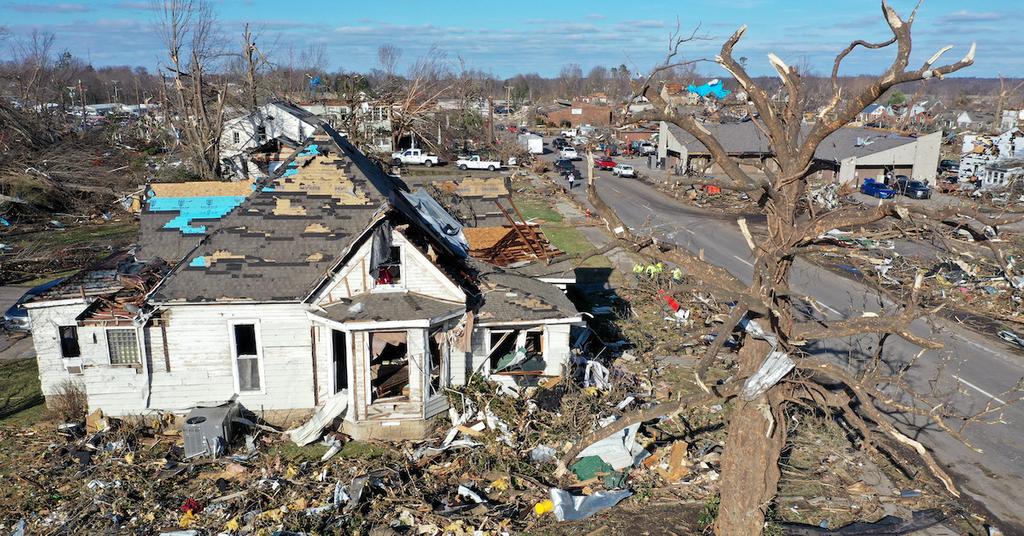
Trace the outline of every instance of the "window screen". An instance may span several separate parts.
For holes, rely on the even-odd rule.
[[[76,326],[60,326],[59,330],[61,350],[61,354],[63,358],[73,358],[80,357],[81,355]]]
[[[235,356],[239,387],[239,391],[257,391],[261,389],[258,350],[258,345],[256,337],[255,326],[251,324],[235,324],[233,328],[236,355]]]
[[[108,354],[111,364],[137,364],[140,362],[136,335],[135,329],[112,329],[107,331]]]

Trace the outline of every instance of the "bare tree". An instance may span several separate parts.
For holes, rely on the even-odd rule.
[[[206,179],[220,178],[220,139],[224,121],[224,112],[227,90],[226,81],[218,85],[208,80],[210,66],[217,53],[217,42],[215,34],[216,20],[210,6],[203,0],[164,0],[159,6],[160,17],[158,28],[168,54],[166,69],[169,73],[171,94],[165,101],[166,116],[178,136],[189,167],[196,174]]]
[[[391,44],[385,44],[378,47],[377,55],[380,68],[387,76],[396,76],[397,67],[402,55],[402,50]]]
[[[741,227],[756,258],[750,285],[684,251],[668,249],[659,253],[685,268],[698,283],[737,303],[697,366],[695,377],[705,394],[689,400],[667,403],[611,425],[613,429],[702,400],[732,400],[727,426],[727,442],[722,460],[721,503],[714,531],[724,535],[760,535],[780,477],[779,459],[787,437],[786,409],[798,405],[820,407],[831,414],[839,414],[860,431],[865,447],[874,448],[880,434],[911,448],[951,493],[958,494],[952,480],[919,442],[901,433],[883,414],[883,410],[920,416],[962,440],[961,428],[1001,409],[992,405],[976,415],[963,416],[932,398],[935,394],[914,392],[903,376],[912,363],[894,373],[877,358],[854,373],[822,357],[801,351],[810,342],[841,338],[893,334],[927,350],[942,346],[911,331],[910,322],[928,313],[918,306],[919,278],[905,305],[895,310],[834,321],[809,318],[803,313],[815,298],[797,293],[790,285],[792,264],[799,256],[829,249],[819,238],[830,229],[856,229],[889,218],[933,228],[944,222],[981,226],[1002,224],[1019,218],[1000,218],[965,209],[935,210],[884,203],[872,210],[851,206],[820,213],[808,212],[804,200],[809,182],[821,168],[813,153],[826,137],[851,122],[858,113],[892,87],[910,82],[940,78],[973,64],[975,46],[958,62],[936,66],[942,55],[952,47],[944,47],[917,68],[909,67],[914,10],[905,20],[883,0],[881,12],[893,36],[880,43],[855,40],[835,57],[825,106],[813,111],[808,108],[808,83],[800,72],[772,53],[767,56],[781,83],[781,97],[754,79],[732,53],[747,29],[743,26],[724,42],[715,62],[728,72],[748,95],[756,118],[753,122],[769,140],[771,156],[760,163],[760,174],[747,173],[696,116],[667,104],[659,95],[659,75],[680,65],[679,48],[694,37],[674,34],[665,62],[644,79],[634,82],[634,94],[648,97],[656,110],[632,116],[635,121],[665,121],[679,126],[707,147],[725,177],[692,179],[760,197],[760,206],[767,220],[767,233],[755,243],[745,225]],[[894,50],[895,56],[884,72],[853,92],[842,87],[839,74],[843,61],[857,48]],[[732,379],[714,384],[705,377],[734,329],[741,340]],[[615,225],[622,225],[590,186],[598,210]],[[818,119],[808,127],[802,119],[811,110]],[[650,244],[650,239],[625,233],[635,241]]]
[[[563,66],[560,71],[558,78],[559,90],[560,97],[571,99],[578,97],[582,92],[583,77],[582,70],[579,64],[571,63]]]
[[[1013,83],[1008,84],[1001,74],[999,77],[999,88],[997,94],[997,101],[995,121],[994,120],[996,129],[1001,125],[1003,112],[1007,104],[1024,85],[1024,80],[1014,85]]]

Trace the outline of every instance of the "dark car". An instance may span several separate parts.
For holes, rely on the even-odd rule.
[[[883,183],[879,182],[872,178],[865,178],[860,188],[861,192],[867,195],[880,198],[881,199],[888,199],[894,197],[897,192]]]
[[[959,163],[955,160],[948,159],[940,160],[939,167],[939,172],[955,172],[959,171]]]
[[[571,160],[563,158],[558,158],[560,159],[555,160],[554,165],[556,169],[563,170],[574,169],[575,166]]]
[[[63,282],[63,279],[56,279],[30,289],[13,305],[5,312],[3,319],[3,327],[10,331],[17,331],[28,332],[31,328],[30,318],[27,310],[23,305],[33,298],[42,294]]]
[[[904,178],[897,178],[894,185],[894,189],[902,195],[908,197],[916,199],[929,199],[932,194],[932,189],[927,183],[900,176]]]
[[[613,169],[617,164],[614,160],[608,157],[600,157],[595,160],[595,165],[599,168],[607,170]]]
[[[568,142],[563,138],[558,138],[552,139],[552,143],[551,143],[554,148],[559,149],[568,145]]]

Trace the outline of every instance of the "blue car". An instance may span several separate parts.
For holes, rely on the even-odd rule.
[[[883,199],[887,199],[895,197],[896,191],[882,183],[878,182],[872,178],[867,178],[862,182],[860,189],[863,194]]]
[[[10,331],[15,331],[28,332],[31,328],[28,310],[24,308],[24,303],[58,285],[64,281],[64,279],[56,279],[30,289],[12,306],[5,313],[3,319],[3,327]]]

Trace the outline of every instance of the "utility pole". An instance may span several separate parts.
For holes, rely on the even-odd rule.
[[[111,83],[113,87],[114,97],[114,102],[119,104],[118,87],[119,81],[115,80],[111,80]]]
[[[495,140],[494,136],[493,103],[493,98],[488,95],[487,103],[488,101],[488,136],[489,144],[493,147]]]
[[[86,113],[85,102],[86,104],[85,94],[82,83],[81,79],[78,79],[78,90],[80,98],[81,106],[81,119],[82,117],[81,127],[84,134],[85,123],[86,121]]]

